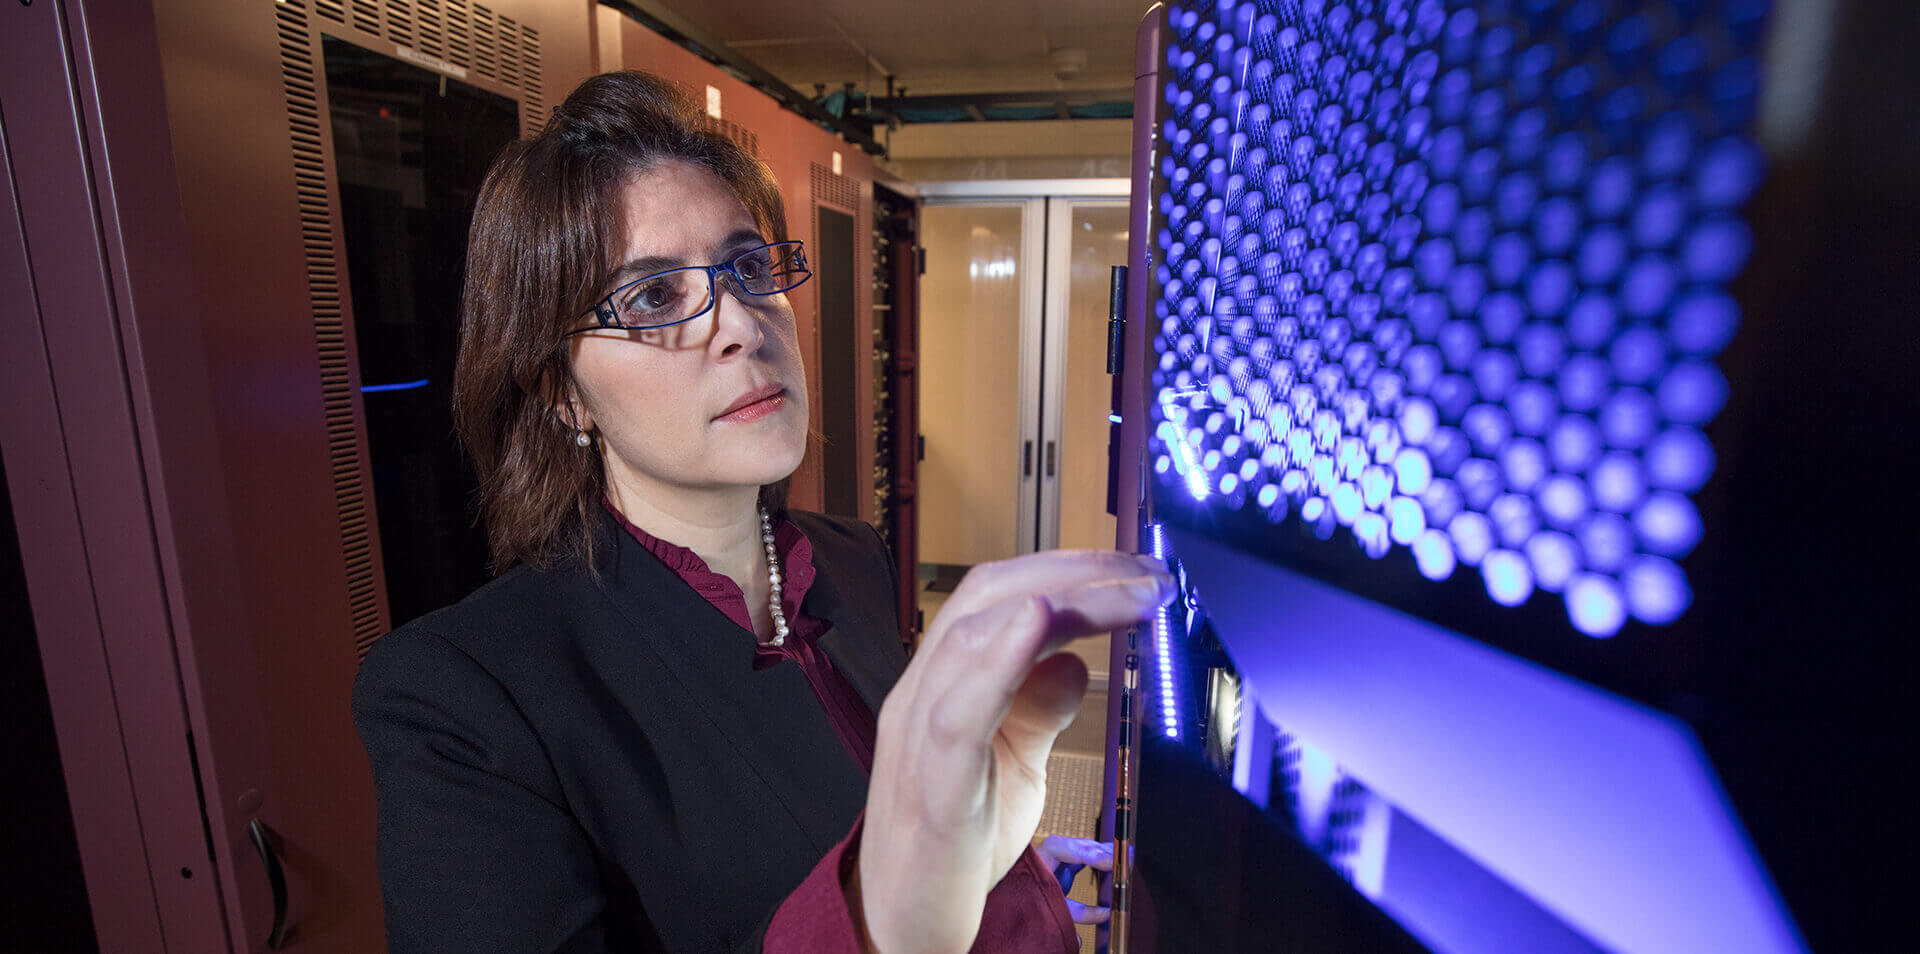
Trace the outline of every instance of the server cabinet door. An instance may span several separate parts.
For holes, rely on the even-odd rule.
[[[285,137],[230,117],[284,107],[276,63],[254,84],[217,70],[193,77],[162,65],[220,62],[205,50],[274,50],[275,21],[215,8],[163,17],[141,2],[43,0],[8,7],[0,34],[10,215],[0,227],[0,315],[4,315],[7,473],[99,946],[105,952],[266,951],[270,936],[304,951],[378,951],[383,944],[372,850],[373,798],[346,706],[355,664],[332,494],[312,326],[298,319],[307,310]],[[187,111],[183,97],[219,104],[229,118]],[[257,177],[260,153],[280,159],[281,178]],[[194,32],[194,17],[218,17],[219,27]]]
[[[251,683],[245,676],[196,708],[185,698],[201,685],[183,641],[198,634],[201,648],[246,671],[238,593],[207,575],[183,576],[182,562],[203,562],[224,523],[215,450],[204,436],[208,405],[203,365],[195,359],[190,292],[177,247],[178,214],[149,13],[143,37],[136,4],[103,3],[97,8],[50,1],[6,8],[0,20],[0,139],[7,162],[0,192],[0,400],[7,408],[0,434],[34,622],[99,951],[227,951],[250,914],[264,914],[265,892],[235,890],[249,872],[228,827],[206,825],[201,806],[204,760],[215,739],[243,776],[263,770]],[[142,336],[166,329],[173,341]]]

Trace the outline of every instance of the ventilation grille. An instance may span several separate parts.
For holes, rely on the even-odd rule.
[[[733,121],[708,117],[706,121],[707,130],[731,140],[752,155],[759,156],[757,135],[745,127]]]
[[[817,163],[810,163],[812,195],[815,201],[839,206],[849,212],[861,212],[861,191],[853,177],[831,173],[830,169]]]
[[[810,182],[814,203],[836,206],[854,215],[856,224],[854,231],[854,262],[872,261],[872,229],[866,224],[871,222],[873,213],[871,190],[862,188],[861,181],[849,176],[833,174],[829,168],[810,162]],[[855,281],[855,315],[868,316],[872,314],[873,287],[869,276],[861,276],[867,280]],[[813,236],[818,237],[818,209],[813,212]]]
[[[863,189],[858,181],[849,176],[837,175],[818,163],[810,163],[810,190],[812,201],[808,204],[811,225],[808,239],[817,246],[819,238],[819,208],[822,204],[837,207],[854,217],[852,261],[856,262],[872,262],[873,232],[872,228],[873,206],[871,188]],[[854,347],[861,350],[853,358],[853,367],[870,367],[871,331],[873,320],[873,278],[871,273],[855,274],[853,304],[856,328],[867,327],[868,335],[864,339],[856,330]],[[861,498],[871,504],[872,495],[863,492]],[[816,330],[820,318],[816,312]],[[860,459],[870,460],[870,455]]]
[[[309,17],[304,0],[282,0],[275,5],[302,241],[305,251],[318,354],[331,470],[336,491],[337,515],[347,573],[349,612],[357,652],[361,657],[387,626],[374,569],[366,487],[362,478],[362,457],[355,426],[338,264],[336,260],[318,102]],[[320,14],[339,20],[344,8],[328,0],[318,0]]]
[[[523,135],[537,133],[545,118],[541,88],[539,32],[482,4],[456,0],[313,0],[317,16],[431,57],[513,89],[520,100]]]
[[[819,234],[817,206],[821,204],[835,206],[855,217],[853,260],[857,262],[871,261],[873,238],[870,224],[873,214],[871,189],[862,189],[860,182],[852,177],[832,173],[828,168],[815,163],[810,163],[811,212],[812,228],[810,235],[816,242]],[[864,317],[872,315],[873,284],[870,276],[861,276],[863,280],[855,280],[855,315]],[[858,364],[865,365],[864,357]]]
[[[375,544],[363,452],[359,438],[332,217],[333,192],[327,171],[313,33],[317,17],[435,58],[519,92],[523,133],[531,135],[544,123],[538,31],[479,4],[455,0],[278,0],[272,3],[277,22],[301,231],[314,321],[329,453],[348,588],[349,618],[359,659],[390,626],[373,558]]]

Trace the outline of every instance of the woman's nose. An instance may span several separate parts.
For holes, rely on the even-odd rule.
[[[758,350],[764,338],[764,330],[760,315],[743,301],[731,275],[723,272],[715,276],[715,300],[714,304],[715,326],[713,345],[720,357],[730,357],[738,353],[751,354]]]

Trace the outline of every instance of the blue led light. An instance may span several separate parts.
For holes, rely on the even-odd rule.
[[[1502,545],[1514,548],[1522,547],[1535,532],[1540,529],[1536,511],[1531,498],[1523,494],[1501,494],[1487,508],[1487,513],[1492,522],[1497,538]]]
[[[1407,448],[1399,452],[1393,460],[1396,487],[1403,494],[1419,494],[1428,487],[1433,477],[1432,464],[1426,452],[1417,448]]]
[[[424,388],[430,384],[430,380],[424,378],[406,382],[369,385],[363,385],[359,390],[363,393],[380,393],[413,390]]]
[[[1388,506],[1388,533],[1393,542],[1403,545],[1409,545],[1426,530],[1425,512],[1418,501],[1407,497],[1395,497]]]
[[[1230,1],[1173,11],[1155,191],[1157,264],[1151,452],[1156,480],[1212,511],[1252,505],[1275,524],[1297,516],[1311,537],[1330,540],[1344,526],[1370,556],[1408,546],[1423,578],[1447,579],[1458,562],[1479,568],[1493,599],[1513,606],[1539,592],[1558,594],[1575,631],[1607,637],[1631,619],[1659,626],[1684,614],[1692,595],[1678,560],[1698,546],[1705,529],[1693,500],[1717,464],[1706,427],[1729,399],[1717,359],[1739,329],[1740,309],[1726,290],[1752,256],[1753,235],[1740,213],[1765,170],[1748,128],[1757,94],[1758,14],[1643,15],[1593,0],[1472,5],[1426,0],[1356,3],[1327,0]]]
[[[1549,473],[1546,450],[1537,442],[1529,438],[1518,438],[1505,444],[1497,451],[1506,486],[1522,492],[1532,492]]]
[[[1489,596],[1500,605],[1512,607],[1523,603],[1533,593],[1534,583],[1531,569],[1523,556],[1510,550],[1496,549],[1487,553],[1482,563],[1482,572]]]
[[[1628,521],[1619,514],[1601,512],[1595,514],[1579,528],[1578,537],[1585,563],[1589,568],[1608,574],[1617,574],[1635,550],[1636,544],[1634,534]]]
[[[1526,541],[1524,549],[1528,562],[1539,588],[1548,592],[1559,592],[1563,590],[1579,565],[1576,545],[1570,537],[1556,531],[1546,531],[1532,536]]]
[[[1645,494],[1645,482],[1641,464],[1637,456],[1620,452],[1611,452],[1602,456],[1593,468],[1590,477],[1595,503],[1599,508],[1618,513],[1624,513],[1637,508]]]
[[[1447,526],[1463,509],[1464,501],[1457,485],[1451,479],[1438,478],[1429,485],[1419,498],[1425,510],[1428,524],[1433,527]]]
[[[1646,452],[1647,471],[1650,483],[1658,488],[1686,493],[1698,491],[1711,473],[1714,465],[1714,453],[1711,445],[1700,431],[1686,427],[1675,427],[1661,433],[1649,445]]]
[[[1364,508],[1364,501],[1358,487],[1352,483],[1340,483],[1332,490],[1331,503],[1336,519],[1344,526],[1351,526],[1358,517]]]
[[[1449,524],[1448,532],[1452,539],[1453,547],[1461,562],[1477,566],[1493,547],[1493,525],[1484,514],[1472,510],[1458,514]]]
[[[1702,531],[1700,519],[1691,502],[1683,496],[1666,492],[1655,492],[1633,514],[1632,521],[1643,550],[1664,556],[1678,558],[1688,554],[1699,541]]]
[[[1569,410],[1588,411],[1595,409],[1608,398],[1611,385],[1609,365],[1597,355],[1577,354],[1567,359],[1561,367],[1557,376],[1558,392],[1562,405]]]
[[[1437,530],[1429,529],[1418,536],[1412,543],[1412,550],[1419,572],[1429,580],[1439,581],[1448,578],[1457,564],[1452,543],[1447,534]]]
[[[1716,354],[1730,341],[1738,323],[1738,308],[1730,298],[1721,293],[1695,293],[1682,298],[1676,306],[1670,320],[1671,339],[1677,348],[1691,354]]]
[[[1725,402],[1727,390],[1726,380],[1714,365],[1700,361],[1688,361],[1676,365],[1661,381],[1656,391],[1660,410],[1669,421],[1682,424],[1701,425],[1711,419]]]
[[[1468,507],[1478,511],[1485,511],[1504,487],[1499,467],[1495,462],[1477,457],[1462,461],[1455,474],[1458,483]]]
[[[1615,391],[1600,410],[1599,419],[1601,430],[1609,446],[1627,450],[1637,450],[1652,438],[1658,426],[1659,415],[1652,396],[1642,389],[1629,387]]]
[[[1507,396],[1506,405],[1512,416],[1513,427],[1516,434],[1537,438],[1542,438],[1548,435],[1559,419],[1559,401],[1553,389],[1545,383],[1537,380],[1523,380],[1516,384]]]
[[[1171,632],[1171,605],[1160,607],[1155,614],[1153,631],[1155,646],[1156,670],[1163,731],[1168,738],[1178,738],[1180,734],[1180,722],[1177,702]],[[1157,522],[1149,527],[1150,552],[1157,559],[1166,561],[1168,553],[1163,529]]]
[[[1665,624],[1677,619],[1691,601],[1691,594],[1685,576],[1676,564],[1658,557],[1641,556],[1629,560],[1622,574],[1628,611],[1633,617],[1652,624]]]
[[[1353,526],[1354,537],[1368,557],[1378,559],[1384,557],[1391,547],[1390,531],[1388,522],[1380,513],[1369,512],[1358,515]]]
[[[1625,602],[1618,584],[1611,578],[1595,573],[1580,573],[1574,577],[1567,590],[1567,604],[1570,621],[1581,632],[1591,636],[1604,638],[1616,634],[1627,618]]]
[[[1544,481],[1538,492],[1540,510],[1550,525],[1562,529],[1578,527],[1591,514],[1591,502],[1585,483],[1579,477],[1557,472]]]
[[[1553,465],[1559,473],[1584,474],[1598,458],[1605,445],[1597,424],[1590,418],[1575,414],[1561,416],[1549,433],[1548,446]]]

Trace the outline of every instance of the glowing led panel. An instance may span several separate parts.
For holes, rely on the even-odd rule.
[[[1692,499],[1714,474],[1709,424],[1726,402],[1728,384],[1716,360],[1738,330],[1740,310],[1726,287],[1745,267],[1754,239],[1740,211],[1764,172],[1751,127],[1764,2],[1739,15],[1634,16],[1628,33],[1607,33],[1596,5],[1430,0],[1224,2],[1172,7],[1153,190],[1152,459],[1157,482],[1209,511],[1241,510],[1379,558],[1404,547],[1421,577],[1438,582],[1472,566],[1496,605],[1555,599],[1579,633],[1610,637],[1630,620],[1661,626],[1682,618],[1693,596],[1682,562],[1712,530]]]
[[[1173,652],[1171,606],[1162,606],[1155,613],[1152,629],[1155,682],[1158,689],[1158,701],[1163,734],[1170,738],[1178,738],[1181,733]],[[1157,523],[1149,527],[1150,553],[1164,562],[1169,561],[1164,529]]]

